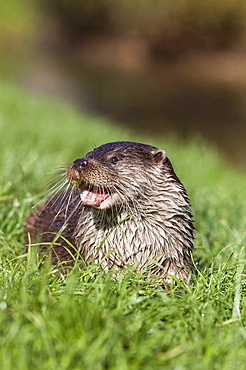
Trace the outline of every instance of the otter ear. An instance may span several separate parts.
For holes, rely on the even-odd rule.
[[[166,158],[166,152],[162,150],[157,149],[155,150],[151,150],[151,152],[150,153],[155,164],[160,166],[164,163],[163,162]]]

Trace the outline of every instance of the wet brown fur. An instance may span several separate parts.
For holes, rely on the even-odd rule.
[[[103,145],[88,153],[86,157],[73,162],[66,170],[66,179],[72,184],[69,189],[48,199],[43,207],[38,206],[26,221],[25,236],[26,242],[40,242],[40,251],[47,251],[49,243],[56,239],[51,251],[53,264],[63,260],[68,263],[80,253],[87,264],[93,261],[99,262],[102,269],[121,268],[128,264],[135,264],[141,270],[145,269],[159,276],[163,281],[168,279],[169,274],[185,281],[189,280],[191,255],[193,244],[193,222],[187,195],[185,189],[175,173],[171,163],[163,151],[148,145],[129,142],[117,142]],[[109,192],[115,195],[105,208],[100,209],[84,206],[80,198],[80,193],[95,186],[103,193]]]

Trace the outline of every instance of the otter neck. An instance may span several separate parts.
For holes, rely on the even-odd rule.
[[[102,269],[118,268],[129,264],[133,264],[142,269],[149,264],[151,259],[155,259],[159,264],[163,264],[165,260],[170,259],[175,260],[175,266],[184,266],[192,247],[191,238],[193,230],[190,219],[189,206],[187,199],[184,192],[181,188],[172,193],[172,197],[170,197],[171,184],[167,192],[156,193],[154,198],[145,195],[143,198],[139,198],[135,205],[129,203],[115,209],[110,209],[106,211],[84,208],[80,219],[79,226],[75,231],[75,235],[76,245],[88,264],[94,261],[101,264]]]

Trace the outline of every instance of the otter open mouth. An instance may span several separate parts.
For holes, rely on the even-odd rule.
[[[111,194],[108,190],[96,187],[95,185],[88,190],[84,190],[81,194],[81,196],[82,204],[85,206],[93,207],[97,208],[100,208],[101,204],[107,199],[111,196]]]

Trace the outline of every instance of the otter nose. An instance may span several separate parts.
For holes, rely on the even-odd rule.
[[[83,158],[78,158],[80,159],[76,159],[73,163],[73,168],[79,171],[80,169],[80,171],[84,169],[84,168],[88,166],[88,160]]]

